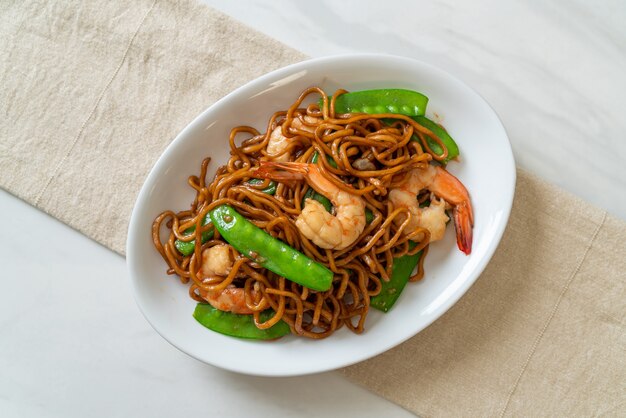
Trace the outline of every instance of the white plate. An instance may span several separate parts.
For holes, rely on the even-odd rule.
[[[506,132],[494,111],[476,92],[448,73],[425,63],[401,57],[368,54],[336,56],[309,60],[271,72],[237,89],[204,111],[179,134],[155,164],[140,192],[130,222],[127,246],[127,257],[135,298],[143,314],[159,334],[182,351],[202,361],[225,369],[253,375],[288,376],[327,371],[368,359],[397,345],[421,331],[444,313],[466,292],[486,266],[500,241],[510,213],[515,188],[515,165]],[[455,247],[454,228],[447,228],[445,240],[432,245],[425,263],[426,275],[422,282],[408,285],[392,310],[386,314],[371,310],[366,322],[366,332],[357,336],[344,328],[327,339],[317,341],[289,336],[273,342],[248,341],[224,336],[201,327],[192,316],[195,304],[188,296],[186,285],[182,285],[176,277],[165,275],[165,265],[151,242],[152,220],[165,209],[186,210],[195,195],[185,181],[190,174],[198,174],[201,160],[208,155],[212,155],[211,176],[218,164],[227,160],[229,130],[236,125],[249,125],[263,131],[271,114],[290,105],[303,89],[316,84],[329,93],[340,87],[352,90],[379,88],[405,88],[420,91],[429,97],[427,116],[437,115],[460,146],[461,163],[451,162],[448,167],[466,186],[470,193],[475,214],[474,238],[471,256],[466,256]]]

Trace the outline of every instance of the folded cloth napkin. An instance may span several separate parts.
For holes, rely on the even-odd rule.
[[[99,3],[25,0],[0,3],[0,72],[2,79],[0,86],[0,186],[122,255],[128,221],[136,196],[149,170],[169,142],[195,115],[231,90],[268,71],[304,59],[303,55],[242,25],[213,10],[190,1],[146,0],[130,3],[119,0]],[[507,232],[490,265],[469,292],[441,319],[409,341],[373,359],[342,370],[346,377],[422,416],[550,416],[620,414],[626,406],[626,340],[624,322],[626,310],[626,225],[601,211],[519,170],[516,197]]]

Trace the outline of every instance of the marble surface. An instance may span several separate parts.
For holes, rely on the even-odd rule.
[[[288,1],[249,1],[203,0],[208,4],[312,57],[349,52],[381,52],[418,58],[448,70],[481,93],[500,115],[510,135],[517,164],[626,220],[626,125],[624,96],[626,86],[626,2],[617,0],[593,4],[581,1],[494,1],[454,2],[450,0],[365,2],[357,1],[307,3]],[[327,416],[396,417],[411,416],[407,412],[345,381],[337,372],[298,378],[272,379],[236,375],[199,363],[173,348],[152,330],[132,301],[124,259],[6,193],[0,191],[0,210],[6,223],[0,230],[0,250],[3,268],[0,292],[0,416],[180,416],[202,413],[219,416]]]

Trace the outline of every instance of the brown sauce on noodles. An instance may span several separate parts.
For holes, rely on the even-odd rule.
[[[254,315],[258,328],[268,328],[281,319],[289,324],[294,334],[312,338],[325,338],[344,325],[357,334],[362,332],[369,308],[370,298],[380,292],[382,280],[389,280],[394,258],[427,249],[429,235],[427,230],[405,231],[406,222],[399,224],[393,220],[401,214],[409,216],[408,210],[394,207],[386,198],[389,190],[406,180],[405,174],[413,168],[427,165],[433,159],[444,159],[448,151],[438,138],[406,116],[388,114],[374,115],[358,114],[334,115],[334,102],[319,88],[313,87],[304,91],[287,110],[274,113],[268,123],[264,134],[251,127],[241,126],[232,129],[229,140],[230,158],[226,164],[218,168],[214,179],[206,179],[210,158],[203,160],[199,175],[189,177],[187,184],[197,192],[190,208],[181,212],[165,211],[156,218],[153,225],[153,243],[168,265],[167,273],[179,276],[182,283],[189,284],[189,294],[194,300],[204,302],[198,290],[220,290],[231,284],[245,289],[246,304],[258,310]],[[319,154],[318,164],[323,174],[340,188],[362,197],[374,217],[353,244],[342,250],[321,249],[300,233],[294,222],[302,210],[301,201],[309,187],[305,181],[278,184],[274,196],[262,192],[270,180],[255,185],[247,184],[262,160],[273,160],[266,150],[270,134],[277,126],[282,126],[283,132],[292,137],[285,151],[293,162],[310,162],[315,151]],[[203,250],[225,242],[216,231],[213,238],[201,245],[201,233],[213,227],[200,225],[209,210],[221,204],[229,204],[258,227],[329,268],[335,274],[332,288],[325,292],[314,291],[272,273],[231,248],[234,264],[228,277],[201,278],[199,273]],[[195,239],[195,251],[189,256],[182,256],[175,247],[175,239],[187,241]],[[306,116],[317,118],[313,132],[291,128],[292,122],[298,118],[306,125],[312,125]],[[268,322],[259,323],[258,308],[269,306],[276,313]],[[436,141],[445,152],[437,157],[426,145],[426,135]],[[377,169],[365,171],[352,167],[356,159],[369,160]],[[302,108],[302,102],[310,95],[323,98],[324,106],[320,109],[316,103]],[[424,240],[409,250],[409,238],[424,232]],[[411,281],[423,278],[423,256]],[[183,231],[195,225],[196,229],[193,235],[185,235]],[[161,236],[162,224],[166,226],[167,235]],[[396,119],[392,124],[385,123],[384,118]],[[335,169],[326,158],[334,159]],[[411,140],[414,134],[420,142]]]

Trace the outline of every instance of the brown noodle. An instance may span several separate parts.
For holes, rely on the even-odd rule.
[[[427,249],[429,234],[427,230],[405,231],[411,215],[406,209],[393,207],[386,197],[390,188],[400,185],[407,179],[406,173],[413,168],[426,166],[432,159],[441,160],[447,156],[447,149],[437,136],[408,117],[394,114],[357,114],[335,115],[334,100],[343,90],[336,92],[331,100],[320,88],[312,87],[305,90],[287,111],[276,112],[270,119],[264,134],[251,127],[241,126],[232,129],[229,140],[231,155],[227,164],[219,167],[213,181],[206,180],[210,157],[203,160],[199,176],[190,176],[187,183],[197,192],[190,209],[180,212],[165,211],[154,220],[152,232],[154,244],[168,265],[167,273],[178,275],[183,283],[190,283],[189,294],[196,301],[203,301],[198,290],[219,291],[232,284],[245,289],[246,306],[254,311],[255,324],[260,328],[269,328],[281,319],[291,326],[292,333],[311,338],[325,338],[344,325],[357,334],[363,331],[371,297],[380,293],[381,281],[390,278],[394,258]],[[270,134],[277,126],[281,126],[283,134],[291,138],[286,152],[294,162],[310,162],[315,151],[319,154],[318,165],[325,176],[341,189],[362,196],[374,217],[353,244],[342,250],[321,249],[300,233],[294,222],[301,211],[301,201],[309,187],[305,181],[278,184],[274,196],[261,191],[270,183],[249,184],[260,161],[276,159],[266,152]],[[229,204],[258,227],[329,268],[336,274],[330,290],[323,292],[314,291],[274,274],[230,248],[234,264],[228,276],[199,277],[202,250],[225,242],[216,230],[213,238],[201,245],[201,234],[213,228],[211,224],[202,226],[203,219],[210,210],[222,204]],[[176,239],[184,241],[196,240],[194,252],[189,256],[180,255],[175,246]],[[365,159],[375,164],[376,170],[363,171],[352,167],[356,159]],[[310,94],[319,94],[323,100],[322,109],[316,103],[303,108],[302,103]],[[426,137],[432,138],[445,151],[438,156],[427,146]],[[276,314],[265,323],[260,323],[259,313],[270,307]],[[315,128],[314,133],[292,127],[294,119]],[[415,281],[423,278],[423,261],[425,257],[421,257],[417,272],[410,280]],[[409,249],[409,240],[422,234],[425,238],[413,248]],[[164,243],[161,238],[162,224],[170,231]],[[407,216],[402,224],[393,221],[400,215]],[[305,116],[321,119],[314,126]],[[238,146],[236,139],[244,133],[247,137]],[[193,225],[195,230],[194,234],[184,234]],[[393,118],[395,123],[385,123],[384,118]],[[327,159],[332,159],[337,167],[333,167]],[[410,139],[415,135],[420,142]]]

